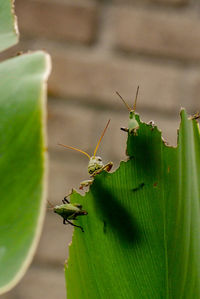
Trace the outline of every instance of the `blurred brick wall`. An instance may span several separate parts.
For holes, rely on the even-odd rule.
[[[117,89],[129,103],[133,102],[137,85],[140,84],[140,90],[137,110],[145,122],[153,119],[163,132],[165,138],[174,145],[176,144],[176,132],[179,121],[179,111],[181,106],[186,107],[191,114],[200,108],[199,100],[200,86],[200,2],[196,0],[115,0],[111,1],[61,0],[16,0],[16,8],[21,38],[19,45],[2,54],[1,59],[14,55],[20,50],[39,49],[44,49],[52,55],[53,65],[52,73],[49,82],[48,120],[49,148],[49,200],[54,203],[59,203],[66,193],[73,187],[77,188],[80,181],[87,178],[87,159],[75,152],[57,147],[58,142],[78,147],[92,153],[99,137],[108,119],[111,118],[111,124],[98,152],[105,162],[112,160],[115,164],[115,168],[119,166],[119,161],[125,158],[124,149],[127,135],[119,130],[120,126],[126,125],[129,113],[114,93]],[[42,236],[37,252],[31,267],[19,285],[10,292],[2,297],[8,299],[65,298],[65,287],[63,265],[68,253],[67,244],[71,241],[72,228],[62,226],[62,219],[48,211]]]

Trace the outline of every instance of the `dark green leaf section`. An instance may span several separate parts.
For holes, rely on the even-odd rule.
[[[103,173],[97,176],[88,193],[83,197],[78,194],[71,196],[72,202],[81,203],[88,214],[76,222],[84,227],[85,233],[75,229],[66,271],[67,291],[68,299],[105,298],[125,299],[136,298],[200,298],[200,262],[199,257],[200,245],[199,176],[199,153],[200,145],[199,128],[195,120],[189,120],[184,110],[180,113],[182,118],[179,135],[179,143],[177,148],[167,147],[161,139],[161,134],[156,127],[140,122],[140,127],[137,136],[128,136],[127,147],[127,152],[130,158],[127,162],[121,162],[120,167],[113,174]]]
[[[45,90],[44,81],[46,81],[49,70],[48,56],[42,52],[37,52],[17,57],[0,64],[0,129],[0,234],[0,292],[7,290],[19,280],[30,262],[38,239],[44,214],[44,201],[42,197],[44,193],[44,168],[45,156],[44,133],[44,110]]]
[[[2,51],[12,46],[18,42],[17,26],[14,14],[14,11],[13,0],[0,0],[0,51]]]

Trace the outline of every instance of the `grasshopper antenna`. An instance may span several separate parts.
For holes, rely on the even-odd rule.
[[[103,137],[104,136],[110,122],[110,119],[109,119],[105,128],[104,129],[102,134],[100,138],[94,151],[93,157],[94,156],[95,157],[97,151]]]
[[[116,93],[120,98],[123,102],[129,111],[129,113],[132,109],[130,107],[122,97],[116,90]]]
[[[84,152],[84,151],[77,148],[62,144],[59,143],[57,144],[66,148],[74,150],[82,153],[88,157],[90,160],[90,157],[88,153]]]
[[[54,207],[54,206],[48,199],[47,201],[50,207],[47,208],[50,209],[52,210]]]
[[[133,111],[134,113],[136,109],[137,99],[139,91],[139,87],[138,85],[135,98],[133,107]]]

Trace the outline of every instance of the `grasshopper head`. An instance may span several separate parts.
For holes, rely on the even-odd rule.
[[[102,168],[103,166],[102,158],[98,156],[92,156],[89,161],[88,166],[88,173],[91,175],[96,171]]]

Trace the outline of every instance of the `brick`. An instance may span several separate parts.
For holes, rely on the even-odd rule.
[[[95,53],[88,56],[88,53],[73,52],[58,50],[60,51],[49,49],[52,54],[53,62],[53,70],[49,82],[49,90],[51,94],[58,97],[77,98],[81,100],[86,100],[91,103],[100,103],[117,107],[120,107],[121,104],[114,91],[118,90],[124,98],[133,100],[137,85],[140,84],[140,94],[141,100],[139,106],[149,109],[168,111],[178,111],[180,106],[184,104],[187,100],[184,96],[191,87],[187,82],[186,72],[174,66],[159,63],[115,57],[105,57],[99,56]]]
[[[157,3],[161,3],[169,5],[183,5],[189,2],[189,0],[149,0],[149,1]]]
[[[115,10],[115,26],[113,25],[115,29],[116,46],[122,50],[133,51],[139,53],[143,53],[168,57],[179,59],[183,59],[200,60],[200,21],[197,15],[191,12],[182,12],[176,13],[160,11],[160,10],[134,8],[134,9],[120,7]]]
[[[15,294],[16,296],[15,292],[16,294],[15,289],[15,287],[13,291],[10,291],[2,295],[0,295],[0,298],[3,299],[15,299],[16,298]]]
[[[87,169],[88,161],[87,159],[80,159],[83,158],[76,155],[76,153],[72,154],[67,151],[65,156],[61,156],[61,158],[59,154],[59,159],[51,158],[50,163],[49,186],[49,190],[48,199],[54,204],[60,204],[62,199],[66,195],[70,192],[72,188],[78,189],[79,187],[80,181],[87,179],[88,177]]]
[[[197,71],[198,75],[194,73],[196,72],[194,71],[188,73],[188,78],[192,83],[193,88],[192,89],[190,93],[189,93],[187,97],[189,102],[192,97],[194,99],[192,105],[192,109],[190,109],[190,114],[193,114],[200,110],[199,93],[200,95],[200,81],[199,70],[197,67],[196,73]]]
[[[73,41],[77,41],[83,43],[91,43],[96,38],[96,34],[98,19],[98,11],[96,5],[90,2],[86,2],[73,4],[67,3],[64,1],[30,0],[18,0],[16,3],[16,10],[18,17],[19,29],[22,36],[30,36],[50,38],[58,40]]]
[[[145,3],[149,3],[149,2],[162,4],[169,5],[179,5],[179,6],[187,4],[190,0],[141,0],[143,1],[139,0],[112,0],[112,2],[119,4],[131,4],[131,5],[136,3],[140,3],[141,5],[141,2]]]
[[[3,298],[14,299],[18,298],[23,299],[27,299],[27,298],[31,299],[44,298],[52,299],[59,298],[66,298],[66,292],[64,272],[64,268],[62,265],[59,269],[55,269],[48,266],[41,267],[37,267],[32,265],[32,266],[18,285],[11,291],[7,295],[7,297],[1,297]]]
[[[49,140],[49,147],[54,149],[58,152],[63,152],[63,147],[58,146],[58,143],[62,143],[76,147],[79,147],[89,153],[93,148],[89,146],[92,142],[92,137],[93,123],[96,113],[94,109],[90,109],[81,105],[76,105],[70,104],[70,101],[59,101],[55,99],[50,99],[48,105],[48,130],[51,137]],[[72,150],[68,152],[73,152]]]
[[[49,91],[50,95],[59,98],[64,98],[68,100],[72,100],[76,103],[86,103],[93,107],[98,106],[120,109],[122,104],[115,93],[116,89],[129,103],[133,102],[137,85],[140,84],[140,99],[138,107],[146,110],[163,111],[177,114],[181,106],[183,106],[192,111],[198,100],[198,93],[193,91],[199,79],[199,70],[198,66],[184,67],[177,64],[170,64],[159,61],[127,57],[113,54],[112,56],[108,55],[103,55],[96,51],[85,50],[76,48],[72,49],[61,47],[54,43],[38,41],[32,42],[22,43],[20,48],[38,49],[45,48],[52,56],[52,72],[48,84]],[[57,138],[54,142],[63,141],[68,142],[63,136],[61,139]],[[75,116],[75,124],[77,118],[77,125],[82,113]],[[79,138],[84,139],[82,134]]]

